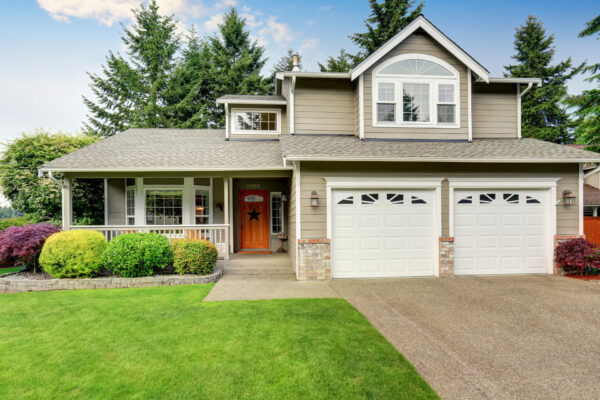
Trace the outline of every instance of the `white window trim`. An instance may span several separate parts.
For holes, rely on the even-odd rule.
[[[196,223],[195,206],[196,208],[195,200],[196,190],[199,189],[208,191],[208,197],[209,211],[208,220],[209,220],[208,224],[213,224],[214,218],[213,200],[212,179],[211,177],[211,185],[207,186],[203,185],[194,185],[194,201],[192,205],[193,215],[193,225],[204,225]]]
[[[397,56],[389,59],[382,63],[372,71],[372,85],[371,89],[372,97],[372,126],[389,128],[394,127],[417,127],[430,128],[457,129],[461,127],[460,90],[460,72],[455,68],[446,62],[438,58],[424,54],[409,53]],[[404,83],[425,83],[429,84],[430,105],[430,122],[408,122],[402,120],[402,96]],[[378,74],[379,71],[392,64],[407,59],[420,59],[437,63],[452,72],[455,76],[447,77],[435,77],[411,75],[385,74],[386,75]],[[377,121],[378,83],[395,83],[395,122],[381,122]],[[455,90],[455,123],[441,123],[437,122],[437,105],[440,104],[438,100],[438,84],[454,84]]]
[[[129,225],[128,221],[130,217],[134,219],[134,224],[130,226],[135,226],[136,206],[136,194],[137,192],[135,182],[134,185],[125,186],[125,225]],[[134,211],[133,215],[129,215],[128,212],[127,193],[129,190],[133,190],[134,202]]]
[[[281,134],[281,109],[273,108],[266,108],[262,109],[254,108],[231,108],[231,133],[235,134],[254,135],[277,135]],[[251,130],[253,131],[245,130],[240,130],[236,128],[236,113],[276,113],[277,117],[277,129],[273,131]]]
[[[455,189],[464,190],[464,189],[483,190],[487,189],[492,190],[509,190],[513,189],[524,190],[530,189],[535,190],[543,190],[546,194],[546,212],[549,217],[549,222],[547,230],[547,246],[546,255],[547,259],[546,272],[553,275],[554,263],[554,240],[557,230],[557,184],[560,178],[537,178],[533,179],[521,178],[512,181],[501,178],[496,179],[492,178],[461,178],[459,179],[448,179],[449,185],[449,236],[454,238],[454,217],[455,197],[454,193]]]
[[[332,237],[332,209],[333,205],[332,196],[332,190],[343,189],[392,189],[396,190],[427,189],[433,190],[432,202],[434,227],[431,240],[433,241],[434,276],[439,276],[440,269],[439,258],[439,250],[438,241],[442,234],[442,180],[445,178],[431,178],[427,177],[417,178],[378,178],[378,179],[358,177],[325,177],[326,184],[327,220],[327,236],[331,241]],[[333,257],[331,261],[333,264]]]
[[[284,210],[283,201],[280,200],[281,206],[280,216],[281,220],[281,232],[285,234],[284,214]],[[282,192],[270,192],[270,196],[269,201],[270,201],[269,208],[271,212],[272,210],[273,200],[273,196],[275,195],[279,195],[281,199]],[[272,235],[276,235],[280,232],[274,232],[273,228],[273,224],[272,215],[269,216],[270,222],[270,234]]]

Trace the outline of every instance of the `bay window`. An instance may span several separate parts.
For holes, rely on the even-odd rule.
[[[457,70],[443,61],[427,55],[407,54],[395,57],[383,63],[373,71],[372,76],[374,99],[373,104],[374,126],[411,126],[459,128],[457,113],[459,109],[459,84],[460,78]]]

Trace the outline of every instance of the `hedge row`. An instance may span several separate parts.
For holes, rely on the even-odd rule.
[[[39,263],[43,270],[55,278],[75,278],[94,277],[106,270],[113,274],[125,277],[136,277],[153,275],[171,265],[178,274],[211,274],[216,267],[217,248],[209,242],[195,239],[175,240],[171,246],[167,238],[155,233],[134,233],[119,235],[108,243],[100,232],[88,230],[60,231],[56,226],[48,224],[36,224],[11,227],[0,232],[0,259],[16,264],[35,267]]]

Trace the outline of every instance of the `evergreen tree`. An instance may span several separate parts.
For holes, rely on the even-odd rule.
[[[580,71],[582,66],[573,67],[571,57],[555,65],[551,65],[555,53],[554,42],[554,35],[548,35],[541,21],[530,15],[526,20],[525,24],[516,29],[514,45],[517,53],[512,57],[518,64],[505,66],[505,76],[512,77],[534,77],[542,79],[542,86],[532,88],[522,99],[522,136],[558,143],[571,143],[575,141],[572,132],[574,125],[563,103],[567,95],[567,81]]]
[[[596,87],[588,90],[584,90],[580,95],[572,96],[567,100],[568,104],[576,108],[575,114],[578,118],[578,126],[576,132],[579,137],[584,143],[596,145],[595,150],[600,152],[600,148],[597,146],[600,142],[600,62],[584,67],[583,71],[592,74],[588,78],[587,76],[586,81],[596,83]],[[585,37],[595,35],[600,41],[600,15],[588,22],[586,27],[579,35],[579,37]]]
[[[421,14],[424,6],[423,2],[415,5],[415,0],[369,0],[369,5],[372,12],[365,21],[367,31],[363,33],[355,33],[349,37],[359,48],[359,52],[355,55],[348,54],[342,49],[339,56],[335,57],[329,57],[325,65],[319,64],[320,68],[322,72],[348,72],[409,24]]]
[[[351,70],[355,65],[354,56],[346,52],[345,49],[341,49],[340,54],[336,57],[330,56],[327,60],[325,66],[324,64],[318,63],[321,72],[347,72]]]
[[[211,63],[210,50],[205,40],[200,39],[194,31],[190,31],[186,46],[182,51],[182,58],[172,73],[168,83],[168,87],[165,93],[165,97],[167,121],[167,126],[175,128],[208,128],[208,123],[206,117],[208,110],[214,110],[216,106],[209,92],[214,70]]]
[[[139,9],[133,10],[135,22],[130,29],[123,28],[124,32],[122,39],[127,49],[128,60],[118,54],[110,52],[102,69],[101,75],[90,74],[92,92],[96,98],[96,102],[84,97],[84,102],[89,109],[88,122],[84,124],[86,130],[102,136],[110,136],[129,127],[160,127],[168,125],[165,114],[164,93],[167,88],[169,76],[175,66],[175,56],[179,48],[179,37],[176,33],[176,25],[172,16],[166,17],[160,15],[156,0],[150,0],[148,6],[141,4]]]
[[[215,104],[218,97],[227,94],[263,95],[268,93],[272,87],[270,80],[261,76],[261,71],[266,61],[264,57],[264,48],[250,39],[250,34],[246,27],[246,20],[239,15],[235,8],[231,8],[225,15],[223,21],[219,26],[219,34],[208,39],[208,45],[213,72],[211,74],[211,82],[208,93],[208,100]],[[223,109],[214,107],[206,110],[206,121],[208,127],[223,127],[225,118]]]

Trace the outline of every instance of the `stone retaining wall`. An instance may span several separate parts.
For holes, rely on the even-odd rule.
[[[103,278],[63,279],[32,280],[13,278],[9,275],[0,280],[0,293],[12,293],[57,290],[90,289],[132,288],[143,287],[183,285],[211,283],[217,282],[223,274],[223,269],[219,268],[211,274],[203,276],[189,275],[161,275],[148,277],[132,278],[109,277]]]

